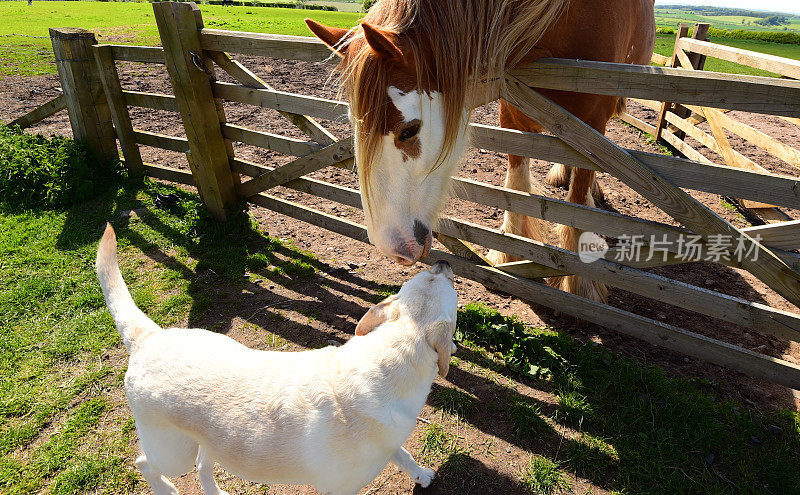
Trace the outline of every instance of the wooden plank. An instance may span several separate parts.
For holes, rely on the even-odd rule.
[[[362,209],[360,193],[357,190],[307,177],[301,177],[281,185],[300,192],[311,194],[332,201],[356,208]],[[253,177],[275,170],[275,168],[265,166],[239,159],[234,159],[231,164],[233,169],[240,173]]]
[[[298,203],[278,198],[267,194],[262,193],[249,198],[249,201],[253,203],[276,212],[337,233],[365,243],[369,243],[367,232],[365,227],[354,222],[307,207]]]
[[[645,107],[655,111],[659,111],[662,103],[657,101],[652,100],[633,98],[628,99],[640,104]]]
[[[262,89],[272,90],[273,88],[237,61],[230,58],[227,53],[214,51],[209,54],[215,62],[225,71],[244,86]],[[282,115],[315,141],[324,146],[334,143],[337,140],[335,136],[313,119],[303,115],[279,111]]]
[[[691,124],[688,120],[671,113],[666,116],[667,121],[683,131],[687,135],[695,139],[708,148],[723,157],[725,164],[731,167],[760,172],[769,173],[768,171],[734,149],[732,147],[724,134],[721,126],[717,125],[717,121],[714,116],[722,113],[713,109],[701,107],[692,107],[706,117],[708,113],[712,115],[712,119],[709,123],[712,129],[712,133],[716,129],[715,133],[713,137]],[[713,120],[714,125],[710,124]]]
[[[85,142],[96,158],[112,162],[120,159],[110,110],[102,86],[91,47],[96,44],[95,34],[82,29],[72,28],[52,28],[49,30],[60,81],[69,115],[73,136],[76,140]]]
[[[662,66],[666,66],[669,61],[669,57],[664,56],[654,52],[651,57],[651,63]]]
[[[304,156],[242,184],[238,188],[238,193],[246,197],[250,197],[260,192],[285,183],[331,165],[352,159],[354,154],[353,142],[352,138],[345,138],[314,153]]]
[[[137,143],[143,145],[183,153],[190,153],[190,148],[187,138],[170,136],[152,132],[134,129],[134,135]]]
[[[132,106],[167,111],[178,112],[178,107],[175,97],[171,95],[122,90],[127,105]]]
[[[304,156],[318,151],[324,147],[315,143],[264,132],[252,130],[247,128],[230,124],[224,124],[220,127],[225,138],[251,145],[256,146],[292,156]]]
[[[221,219],[225,219],[225,207],[236,200],[235,186],[238,180],[230,169],[228,144],[222,135],[220,125],[224,117],[212,94],[211,83],[213,72],[213,62],[203,54],[198,28],[202,28],[202,20],[199,14],[199,8],[193,3],[160,2],[152,4],[165,56],[166,64],[191,151],[190,165],[199,191],[205,205],[214,216]]]
[[[644,132],[655,136],[656,132],[656,128],[653,126],[633,116],[628,113],[623,113],[625,114],[620,115],[620,119],[625,122]]]
[[[695,151],[697,160],[695,161],[632,150],[625,150],[637,159],[677,186],[728,196],[768,202],[783,206],[800,208],[800,190],[796,186],[797,178],[738,169],[715,164]],[[559,139],[551,136],[475,124],[470,124],[472,145],[479,148],[550,161],[593,170],[600,170],[592,161]]]
[[[640,236],[648,243],[652,238],[659,241],[666,240],[674,250],[677,246],[679,237],[694,235],[689,230],[603,210],[534,194],[482,183],[468,179],[451,178],[453,195],[460,199],[494,207],[509,211],[611,236],[619,236],[623,235]],[[284,187],[311,194],[359,209],[362,209],[361,198],[358,190],[305,177],[283,184]],[[231,163],[233,169],[252,178],[276,169],[235,158]],[[777,251],[784,261],[800,268],[800,254]],[[765,235],[764,243],[770,247]],[[742,230],[749,233],[750,227]]]
[[[506,78],[506,93],[504,97],[515,106],[580,152],[597,163],[601,168],[624,182],[671,216],[705,238],[711,235],[722,235],[741,240],[748,249],[759,250],[760,255],[757,261],[744,256],[741,265],[793,304],[800,305],[800,273],[793,270],[768,249],[761,247],[751,239],[680,189],[650,169],[645,165],[568,112],[528,86],[521,80],[509,74]]]
[[[94,57],[114,124],[115,131],[124,157],[126,166],[132,175],[141,175],[143,171],[143,162],[133,129],[125,98],[123,94],[113,54],[113,49],[106,45],[94,45]]]
[[[583,262],[576,253],[526,238],[450,218],[440,218],[436,230],[446,235],[516,256],[535,263],[569,273],[573,273],[635,293],[703,314],[748,327],[756,328],[763,332],[800,342],[800,316],[787,312],[776,310],[766,305],[750,302],[666,278],[615,262],[602,259],[589,263]]]
[[[763,132],[759,131],[744,123],[735,120],[721,112],[714,110],[715,117],[721,126],[773,155],[791,165],[800,168],[800,151],[792,147],[778,141]],[[700,111],[700,107],[689,107],[696,112]]]
[[[661,137],[669,144],[689,159],[709,165],[714,165],[714,163],[712,162],[703,155],[673,134],[671,131],[665,128],[661,132]]]
[[[323,62],[338,63],[339,59],[333,56],[331,50],[318,39],[311,37],[219,30],[203,28],[201,32],[202,49],[222,52],[237,53],[315,62]]]
[[[430,264],[440,260],[448,261],[456,273],[490,287],[536,303],[544,305],[651,343],[781,384],[793,388],[800,388],[800,367],[791,363],[764,355],[653,320],[561,291],[552,287],[508,274],[492,267],[476,265],[463,258],[433,249],[423,261]],[[356,223],[315,210],[296,203],[264,194],[253,196],[253,203],[362,242],[368,242],[366,228]]]
[[[155,64],[165,64],[164,52],[162,47],[125,45],[104,45],[111,47],[114,59],[122,61]]]
[[[348,106],[342,102],[326,99],[273,90],[253,88],[222,82],[216,82],[212,84],[214,97],[231,101],[269,108],[285,112],[311,116],[335,121],[347,118]]]
[[[800,79],[800,61],[768,54],[726,46],[705,41],[684,38],[680,40],[680,46],[685,50],[724,60],[778,74],[795,79]]]
[[[22,116],[9,123],[9,127],[19,126],[22,130],[28,128],[38,123],[48,117],[66,108],[67,106],[65,95],[61,94],[60,95],[39,106]]]
[[[776,224],[768,225],[756,226],[745,229],[752,238],[757,235],[761,237],[763,243],[767,245],[786,250],[795,250],[800,249],[800,220],[795,220]]]
[[[186,171],[173,168],[156,165],[148,163],[144,163],[143,167],[146,175],[148,176],[182,184],[196,186],[196,183],[192,174],[192,173]]]
[[[508,71],[510,75],[531,87],[597,94],[670,101],[701,106],[718,107],[764,114],[800,117],[800,83],[796,81],[754,76],[735,75],[701,71],[689,71],[673,68],[559,59],[541,59],[533,64]]]
[[[424,262],[431,264],[440,260],[447,261],[458,275],[478,282],[492,289],[498,290],[532,302],[546,306],[579,318],[640,339],[655,345],[669,349],[795,389],[800,388],[800,366],[691,332],[572,294],[567,293],[549,286],[503,272],[496,268],[477,265],[459,257],[433,249]]]

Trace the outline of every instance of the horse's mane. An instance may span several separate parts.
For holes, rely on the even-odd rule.
[[[442,157],[448,155],[457,140],[467,101],[467,96],[474,93],[482,81],[501,81],[506,67],[514,67],[525,57],[562,12],[569,0],[378,0],[362,21],[402,36],[413,59],[418,86],[440,92],[443,97],[447,124],[444,133],[444,146]],[[346,42],[350,46],[339,66],[341,89],[349,102],[352,117],[358,120],[357,152],[363,189],[382,135],[388,109],[380,107],[379,102],[384,102],[391,66],[374,56],[364,39],[363,30],[358,26]]]

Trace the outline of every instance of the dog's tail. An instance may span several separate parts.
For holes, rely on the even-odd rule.
[[[114,319],[123,342],[129,351],[136,342],[147,334],[160,330],[159,326],[147,317],[135,304],[126,286],[119,269],[116,253],[116,238],[115,233],[111,225],[107,224],[104,234],[99,244],[96,260],[96,270],[106,303]]]

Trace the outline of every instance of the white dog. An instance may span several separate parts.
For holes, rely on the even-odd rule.
[[[398,293],[370,309],[357,325],[356,336],[342,346],[301,352],[269,352],[252,350],[227,337],[201,329],[162,329],[135,306],[117,265],[115,233],[109,224],[97,250],[96,268],[105,299],[131,357],[124,384],[144,454],[135,461],[156,495],[178,493],[167,477],[183,475],[196,465],[204,494],[223,494],[212,475],[216,460],[228,471],[248,480],[266,483],[311,484],[325,494],[354,494],[376,477],[390,461],[425,488],[431,483],[435,471],[420,466],[402,446],[412,432],[437,372],[445,377],[455,345],[452,340],[456,319],[457,297],[452,280],[452,269],[442,261],[408,281]]]

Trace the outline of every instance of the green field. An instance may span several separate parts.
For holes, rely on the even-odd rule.
[[[800,60],[800,45],[796,45],[772,43],[753,40],[744,40],[717,38],[709,38],[709,41],[720,44],[734,47],[793,59]],[[762,76],[777,76],[765,71],[717,59],[707,58],[704,69],[709,71]],[[671,57],[675,42],[675,35],[657,35],[654,52]]]
[[[676,28],[681,22],[692,23],[709,23],[713,26],[720,29],[735,30],[744,29],[748,30],[767,31],[783,30],[784,26],[761,26],[755,22],[760,18],[752,16],[730,15],[712,15],[695,13],[691,7],[682,9],[670,8],[655,8],[656,20],[657,27],[667,27]],[[800,17],[796,16],[791,16],[787,14],[791,23],[786,28],[786,30],[793,31],[800,31]]]
[[[81,27],[96,32],[101,42],[119,42],[150,45],[158,44],[159,40],[151,5],[147,3],[85,2],[37,2],[31,8],[24,2],[0,2],[0,48],[4,54],[0,60],[0,75],[39,75],[55,72],[48,33],[48,27]],[[332,26],[349,27],[356,24],[362,14],[355,12],[331,12],[274,8],[201,6],[206,26],[223,29],[297,35],[310,35],[302,19],[309,16]],[[658,25],[673,27],[680,21],[695,22],[711,22],[716,27],[731,29],[742,29],[735,16],[722,16],[719,20],[675,10],[657,9]],[[788,45],[747,40],[711,39],[715,42],[741,48],[800,60],[800,45]],[[757,75],[772,75],[766,72],[723,61],[708,59],[706,70]],[[663,55],[671,55],[674,42],[674,35],[658,35],[655,51]],[[348,7],[356,11],[360,2],[321,1],[315,3],[336,5],[341,11]],[[793,18],[794,26],[800,30],[800,18]],[[27,36],[39,36],[44,38],[32,38]]]
[[[150,3],[87,2],[36,2],[30,8],[25,1],[0,2],[0,48],[4,52],[0,64],[0,75],[38,75],[56,72],[49,39],[33,38],[29,36],[47,37],[49,27],[81,27],[97,33],[100,42],[119,42],[149,45],[159,44],[159,38]],[[311,35],[302,19],[310,17],[329,25],[340,27],[350,27],[356,24],[361,14],[353,12],[334,12],[277,8],[249,7],[226,7],[214,5],[200,5],[206,26],[221,29],[295,35]]]

